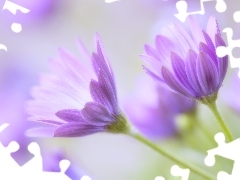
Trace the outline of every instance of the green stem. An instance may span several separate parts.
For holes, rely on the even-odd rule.
[[[166,157],[172,161],[173,161],[178,164],[184,167],[184,168],[188,168],[193,172],[194,172],[199,175],[203,177],[204,177],[204,179],[212,180],[216,178],[213,175],[206,171],[193,164],[190,163],[182,160],[179,158],[174,156],[167,151],[156,145],[151,142],[140,135],[139,134],[135,134],[129,133],[128,135],[134,138],[143,143],[157,152],[162,155]]]
[[[222,118],[217,108],[216,103],[215,101],[214,103],[207,105],[209,108],[213,113],[222,129],[224,134],[225,134],[228,140],[231,141],[233,140],[233,138],[230,132]]]

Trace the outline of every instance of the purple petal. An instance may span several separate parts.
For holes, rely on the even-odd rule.
[[[194,41],[193,40],[189,35],[182,27],[177,25],[178,24],[174,24],[175,29],[180,33],[187,42],[188,44],[191,48],[192,49],[195,51],[197,51],[198,50],[196,45]]]
[[[97,81],[93,80],[90,83],[90,91],[92,98],[94,101],[99,103],[105,106],[106,107],[108,108],[106,109],[112,109],[111,105],[102,89]]]
[[[57,127],[40,127],[38,128],[34,128],[30,129],[25,132],[25,135],[31,137],[52,137],[54,136],[54,132],[56,128]]]
[[[154,73],[148,69],[148,68],[143,66],[143,68],[149,76],[150,76],[162,86],[167,89],[171,91],[173,90],[167,85],[163,79],[159,77]]]
[[[215,18],[216,17],[211,16],[208,21],[206,31],[208,35],[209,35],[211,39],[214,39],[215,35],[216,34],[220,35],[220,32],[217,21]]]
[[[196,44],[197,46],[200,42],[204,42],[205,44],[205,39],[203,35],[202,30],[196,22],[192,17],[193,16],[189,16],[190,26],[192,34]]]
[[[205,39],[207,46],[213,51],[215,51],[215,47],[213,43],[215,42],[213,42],[214,38],[212,40],[207,33],[203,30],[202,31],[203,35]]]
[[[152,46],[145,44],[144,47],[146,54],[155,58],[158,59],[158,57],[156,51]]]
[[[67,122],[84,122],[84,120],[81,115],[81,111],[76,109],[66,109],[58,111],[55,115],[59,118]]]
[[[89,122],[91,124],[97,125],[104,126],[113,121],[114,121],[114,117],[109,112],[107,108],[106,108],[102,105],[98,103],[93,102],[89,102],[87,103],[86,103],[85,107],[81,110],[81,114],[85,121]]]
[[[119,113],[118,108],[118,104],[116,92],[110,81],[106,77],[102,71],[99,71],[98,82],[105,97],[103,98],[106,98],[109,102],[111,105],[111,110],[113,114],[117,114]]]
[[[107,64],[106,65],[106,61],[103,59],[103,55],[99,55],[95,53],[93,53],[92,56],[92,61],[93,67],[98,78],[99,78],[99,71],[101,71],[103,76],[104,76],[104,77],[109,83],[111,87],[111,88],[114,92],[116,95],[116,89],[114,79],[113,80],[113,75],[110,70]]]
[[[175,50],[172,52],[174,52],[181,56],[181,57],[185,57],[186,54],[189,49],[191,49],[191,47],[186,39],[175,29],[173,25],[169,25],[171,26],[167,26],[163,28],[162,33],[169,39],[173,42],[175,46]]]
[[[171,59],[169,58],[172,51],[174,52],[176,50],[174,45],[173,42],[172,42],[166,37],[161,35],[157,35],[155,40],[155,44],[157,53],[158,53],[159,59],[162,63],[168,59]]]
[[[57,126],[55,125],[59,126],[63,124],[64,124],[64,123],[52,120],[36,120],[35,118],[35,121],[44,123],[45,124],[54,125]]]
[[[193,94],[196,94],[194,90],[191,86],[188,80],[185,70],[185,66],[184,61],[181,59],[182,58],[175,53],[172,53],[171,56],[172,67],[175,74],[177,78],[183,85],[184,86]]]
[[[84,136],[104,131],[104,127],[92,125],[91,124],[87,124],[83,125],[84,124],[74,122],[70,122],[70,123],[65,124],[57,128],[54,132],[54,137],[77,137]]]
[[[212,60],[214,63],[216,67],[218,67],[218,63],[217,58],[215,51],[215,47],[213,52],[206,44],[201,42],[199,45],[199,50],[200,52],[204,52],[209,55]]]
[[[78,39],[77,42],[78,48],[80,52],[81,56],[82,54],[83,59],[89,61],[90,62],[91,61],[91,57],[89,52],[88,52],[86,48],[80,39]]]
[[[186,70],[187,77],[189,81],[189,82],[196,91],[197,92],[199,97],[201,97],[203,94],[203,92],[200,84],[198,80],[196,68],[196,64],[197,56],[196,52],[192,51],[194,50],[189,50],[188,54],[187,54],[185,70]]]
[[[228,66],[228,56],[225,56],[221,58],[218,57],[218,65],[219,69],[218,67],[219,73],[219,84],[220,86],[226,74]],[[217,47],[222,46],[226,46],[224,41],[223,40],[219,35],[215,35],[216,48]]]
[[[197,71],[198,79],[203,90],[205,94],[205,95],[209,95],[213,94],[216,90],[218,82],[218,74],[217,69],[215,65],[209,56],[209,55],[203,52],[200,52],[197,59]]]
[[[108,63],[108,59],[102,44],[100,37],[98,33],[95,33],[94,39],[95,43],[95,49],[97,50],[97,54],[102,57],[105,61],[108,67],[111,74],[113,74],[110,64]]]
[[[162,69],[162,74],[163,78],[165,81],[170,87],[171,88],[176,92],[188,97],[193,97],[193,95],[178,81],[174,76],[167,68],[163,66]]]
[[[140,56],[140,57],[143,61],[144,59],[144,61],[149,68],[150,66],[152,70],[153,69],[156,71],[160,70],[158,69],[162,67],[162,64],[160,60],[155,58],[155,57],[149,55],[143,54],[141,55]]]

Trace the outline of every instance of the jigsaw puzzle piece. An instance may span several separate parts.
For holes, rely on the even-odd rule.
[[[17,172],[20,168],[19,164],[12,158],[11,153],[18,151],[19,147],[19,144],[17,142],[13,141],[12,142],[11,141],[7,147],[4,147],[0,142],[0,162],[4,162],[5,163],[0,163],[0,179],[6,179],[6,180],[14,179],[16,173],[11,173],[16,171]],[[9,178],[9,179],[6,178],[7,175],[11,176]]]
[[[175,165],[171,167],[171,174],[174,176],[178,177],[182,177],[182,180],[188,180],[190,172],[190,170],[188,169],[183,169],[178,166],[179,165]]]
[[[35,142],[33,142],[28,145],[28,151],[35,156],[31,159],[21,167],[23,171],[29,172],[33,173],[32,172],[36,173],[37,172],[41,172],[43,171],[42,158],[39,145]]]
[[[86,176],[84,176],[79,180],[92,180],[90,177],[85,175]],[[165,180],[162,176],[162,179],[155,179],[158,180]],[[161,177],[160,176],[160,178],[161,178]]]
[[[221,46],[217,47],[216,52],[217,56],[220,57],[220,58],[225,56],[228,55],[230,62],[231,69],[232,68],[240,67],[240,58],[235,58],[232,53],[232,50],[237,47],[240,47],[240,39],[236,40],[231,39],[233,38],[233,31],[232,29],[228,27],[228,28],[223,29],[222,33],[223,32],[226,33],[227,37],[228,45],[227,47]]]
[[[157,176],[157,178],[156,176],[154,180],[165,180],[165,178],[161,176]],[[82,179],[81,178],[81,180],[82,180]]]
[[[235,13],[234,11],[233,17],[234,21],[238,23],[240,23],[240,11],[236,11]]]
[[[1,125],[0,128],[0,133],[10,125],[6,123],[5,123]],[[0,50],[1,48],[1,43],[0,45]]]
[[[227,7],[225,1],[223,0],[201,0],[200,3],[200,9],[199,11],[191,12],[187,12],[188,6],[187,2],[185,0],[181,0],[177,2],[176,3],[176,8],[178,12],[178,14],[173,15],[181,21],[181,22],[185,22],[187,17],[190,15],[198,14],[201,15],[205,14],[204,3],[205,2],[214,1],[216,2],[215,9],[219,12],[221,13],[226,11]]]
[[[6,10],[5,9],[10,11],[12,14],[16,15],[17,10],[21,11],[21,12],[26,14],[26,13],[30,12],[30,10],[26,8],[16,4],[8,0],[6,0],[2,10]]]

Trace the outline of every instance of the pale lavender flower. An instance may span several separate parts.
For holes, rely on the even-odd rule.
[[[92,63],[93,70],[87,68],[87,63],[85,65],[65,51],[61,49],[59,50],[60,58],[50,60],[50,66],[55,75],[46,75],[41,78],[40,82],[40,86],[33,88],[32,93],[34,100],[28,102],[27,107],[27,112],[31,115],[30,120],[41,122],[50,125],[50,127],[46,127],[34,129],[29,132],[31,134],[36,134],[59,137],[71,137],[82,136],[105,131],[116,133],[126,131],[126,122],[119,110],[115,84],[112,70],[106,59],[106,56],[103,52],[103,48],[98,35],[96,33],[95,38],[96,52],[93,53],[91,57],[89,56],[81,42],[79,40],[80,50],[84,59]]]
[[[29,97],[27,91],[31,85],[33,80],[32,75],[26,67],[22,67],[22,64],[18,64],[17,62],[12,63],[15,59],[9,59],[6,56],[5,61],[6,65],[2,63],[0,69],[0,111],[1,109],[0,118],[0,126],[4,123],[8,123],[9,125],[0,135],[0,141],[4,146],[8,146],[11,141],[16,141],[20,145],[20,149],[16,152],[12,153],[13,158],[21,165],[22,164],[31,157],[27,149],[28,143],[34,139],[26,138],[24,133],[30,126],[30,124],[26,122],[27,115],[24,110],[24,103]]]
[[[195,99],[203,103],[208,103],[209,100],[215,100],[219,89],[221,86],[227,70],[228,64],[228,57],[226,56],[222,58],[217,57],[215,51],[218,46],[226,46],[221,36],[216,19],[214,17],[210,17],[207,26],[206,31],[202,30],[196,22],[190,16],[189,20],[191,29],[192,37],[182,28],[175,24],[168,26],[164,28],[161,35],[157,35],[155,41],[155,48],[149,45],[145,45],[145,50],[146,54],[140,56],[148,64],[144,68],[148,74],[161,84],[163,87],[187,97]]]
[[[128,118],[139,131],[147,137],[152,139],[156,139],[173,136],[177,134],[177,128],[175,122],[176,116],[182,113],[186,113],[191,111],[195,109],[195,102],[189,99],[187,99],[179,95],[164,88],[157,83],[148,79],[148,77],[143,77],[139,79],[139,80],[135,90],[127,99],[124,103],[123,107]]]
[[[236,98],[240,91],[240,79],[238,75],[238,71],[240,70],[238,70],[233,73],[228,86],[224,87],[223,91],[220,93],[220,97],[222,97],[225,103],[234,110],[239,113],[240,113],[240,102],[238,98]]]

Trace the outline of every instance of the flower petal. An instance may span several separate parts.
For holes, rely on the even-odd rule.
[[[218,79],[218,73],[217,69],[215,65],[209,56],[209,55],[203,52],[200,52],[197,59],[197,71],[198,79],[203,90],[205,94],[206,95],[210,95],[214,93],[217,89]]]
[[[52,137],[54,136],[54,132],[56,128],[57,127],[37,127],[39,128],[34,128],[30,129],[25,132],[25,135],[31,137]]]
[[[108,100],[110,105],[111,105],[111,109],[108,109],[114,114],[119,114],[118,105],[117,95],[115,90],[111,83],[108,79],[104,74],[102,70],[99,71],[98,82],[99,84],[103,93],[104,93],[104,97]]]
[[[203,35],[205,39],[207,45],[212,51],[216,51],[215,50],[214,42],[215,44],[214,39],[215,38],[211,39],[207,33],[203,30],[202,31]]]
[[[164,27],[162,31],[163,34],[174,43],[175,49],[173,52],[177,53],[179,55],[183,58],[184,58],[188,50],[192,48],[191,47],[184,37],[175,29],[173,25],[169,25],[169,26]]]
[[[191,31],[196,44],[198,46],[200,42],[204,42],[205,44],[205,39],[203,35],[202,30],[198,24],[192,17],[193,16],[189,16],[189,19]]]
[[[173,91],[165,82],[162,78],[158,77],[156,74],[151,71],[146,67],[143,66],[143,68],[149,76],[150,76],[162,86],[167,89],[171,91]]]
[[[219,68],[218,67],[219,73],[219,86],[221,86],[221,84],[226,74],[228,66],[228,57],[227,55],[221,58],[218,57],[218,66]],[[223,40],[219,35],[215,35],[216,47],[222,46],[226,46],[226,45]]]
[[[106,80],[111,88],[114,94],[116,94],[116,89],[114,80],[113,75],[106,62],[103,58],[104,58],[103,55],[99,55],[95,53],[93,53],[92,56],[92,61],[93,67],[98,78],[99,81],[100,72],[101,70],[101,76],[103,76]]]
[[[146,54],[155,58],[158,59],[158,57],[156,51],[152,46],[145,44],[144,47]]]
[[[174,53],[172,53],[171,56],[172,67],[175,75],[177,79],[181,82],[183,86],[187,88],[192,94],[196,95],[195,91],[191,86],[188,80],[185,70],[185,64],[184,62],[178,54]]]
[[[159,58],[158,58],[163,65],[167,66],[166,63],[169,63],[170,65],[169,61],[170,63],[170,58],[171,52],[176,52],[176,48],[173,42],[166,37],[162,35],[157,35],[155,39],[156,52],[157,52]]]
[[[71,123],[67,123],[57,128],[54,132],[54,137],[77,137],[84,136],[104,131],[104,127],[92,125],[90,124],[86,124],[84,125],[80,123],[72,122]]]
[[[104,126],[113,121],[114,121],[114,118],[108,110],[107,108],[106,108],[102,105],[98,103],[92,102],[87,102],[85,106],[81,111],[81,116],[82,114],[83,119],[91,124],[97,125]]]
[[[106,107],[108,108],[106,109],[112,109],[111,105],[107,98],[106,98],[105,94],[97,81],[93,80],[90,83],[90,91],[92,98],[95,102],[97,102],[105,106]]]
[[[199,46],[199,50],[200,52],[204,52],[209,55],[211,59],[214,63],[217,68],[218,66],[218,62],[217,57],[215,52],[215,48],[213,52],[205,43],[200,42]]]
[[[81,115],[81,111],[76,109],[66,109],[58,111],[55,115],[59,118],[65,121],[66,122],[84,122],[84,120]]]
[[[200,98],[203,94],[203,92],[200,84],[198,80],[196,68],[196,64],[197,56],[196,52],[192,51],[194,50],[189,50],[188,54],[187,54],[185,70],[186,70],[187,77],[189,81],[189,82],[196,91],[197,92],[198,92],[197,98]]]
[[[166,84],[168,84],[172,90],[176,91],[175,92],[179,93],[188,97],[192,97],[193,95],[178,81],[174,76],[167,68],[163,66],[162,69],[162,74],[164,81],[165,79]]]
[[[211,39],[214,39],[215,38],[215,34],[221,35],[220,34],[220,32],[217,21],[214,16],[211,16],[208,21],[206,29],[207,34],[209,35]]]
[[[198,49],[194,41],[193,40],[189,35],[182,27],[177,25],[178,24],[174,24],[175,29],[178,31],[187,42],[188,44],[191,48],[189,49],[193,49],[196,53],[198,50]]]

